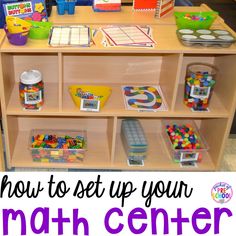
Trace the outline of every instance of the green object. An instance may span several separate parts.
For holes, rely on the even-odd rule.
[[[30,22],[32,25],[30,29],[28,37],[32,39],[47,39],[49,36],[50,30],[52,26],[52,23],[50,22],[45,22],[31,21],[27,21]]]
[[[219,13],[215,11],[212,11],[208,12],[174,12],[175,17],[176,21],[176,26],[177,24],[178,29],[191,29],[195,30],[202,29],[209,29],[213,23],[216,18],[218,14]]]

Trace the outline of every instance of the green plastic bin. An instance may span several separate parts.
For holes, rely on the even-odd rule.
[[[176,26],[177,24],[178,29],[191,29],[195,30],[202,29],[209,29],[213,23],[216,18],[219,12],[213,11],[209,12],[174,12],[175,17],[176,21]]]
[[[47,39],[49,36],[50,30],[52,26],[52,23],[50,22],[45,22],[31,21],[27,21],[30,22],[32,25],[30,29],[29,35],[28,37],[32,39]]]

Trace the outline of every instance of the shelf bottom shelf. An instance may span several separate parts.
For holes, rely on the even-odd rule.
[[[35,162],[32,159],[31,154],[28,148],[29,137],[29,132],[25,131],[18,132],[18,134],[14,151],[11,163],[12,167],[31,168],[59,168],[80,169],[103,170],[126,170],[133,171],[131,170],[148,171],[165,171],[163,170],[172,171],[212,171],[216,169],[208,153],[204,157],[200,163],[197,163],[197,167],[180,167],[180,164],[173,162],[170,156],[161,134],[157,133],[148,133],[146,134],[149,146],[148,155],[144,162],[144,166],[129,166],[127,163],[127,159],[120,135],[121,134],[117,134],[116,141],[116,147],[114,161],[111,161],[110,155],[109,153],[108,138],[106,133],[99,133],[89,132],[87,133],[88,141],[88,150],[86,153],[84,162],[78,163],[57,163]],[[26,146],[27,148],[21,148]]]

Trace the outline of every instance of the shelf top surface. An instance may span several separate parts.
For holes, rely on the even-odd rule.
[[[95,45],[88,47],[52,47],[48,45],[48,40],[36,40],[28,39],[26,46],[15,46],[10,44],[6,37],[4,40],[1,47],[2,52],[20,53],[27,52],[38,52],[56,53],[60,52],[65,53],[198,53],[202,54],[207,53],[227,54],[236,53],[236,43],[227,48],[201,47],[186,47],[180,43],[176,35],[177,28],[173,14],[160,19],[155,19],[153,11],[145,11],[141,12],[132,11],[132,7],[122,7],[121,12],[107,12],[109,13],[93,12],[92,7],[77,7],[76,10],[75,15],[57,15],[55,6],[53,7],[52,16],[48,19],[56,25],[81,24],[87,24],[93,29],[98,29],[103,25],[119,24],[142,25],[150,25],[152,28],[153,37],[156,43],[154,48],[116,47],[103,47],[102,42],[103,37],[102,34],[99,30],[94,39]],[[204,3],[199,7],[176,7],[176,10],[181,11],[205,11],[210,10]],[[212,28],[217,29],[230,29],[219,16]],[[0,31],[0,38],[1,36],[3,31]],[[231,31],[235,36],[236,36],[235,32]]]
[[[69,14],[62,15],[58,15],[56,7],[53,7],[51,12],[50,21],[56,24],[115,24],[159,24],[157,25],[164,24],[175,24],[175,18],[171,13],[159,19],[154,17],[156,11],[134,11],[132,6],[122,6],[120,12],[94,12],[91,6],[80,6],[75,8],[75,15],[67,15]],[[179,11],[183,12],[185,11],[198,12],[207,11],[211,10],[207,5],[203,4],[201,6],[195,7],[175,7],[175,11]],[[219,24],[219,20],[215,20],[215,24]]]

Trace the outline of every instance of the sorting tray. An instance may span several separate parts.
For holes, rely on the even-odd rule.
[[[49,45],[55,47],[75,46],[84,47],[90,47],[91,37],[90,38],[91,33],[90,28],[84,25],[74,25],[72,26],[53,26],[51,29],[49,39]]]
[[[200,29],[196,30],[188,29],[180,29],[176,31],[179,39],[182,43],[183,44],[187,46],[193,46],[197,45],[202,46],[212,46],[229,47],[232,43],[236,42],[236,39],[229,31],[220,29],[211,29],[213,30],[207,29]]]

